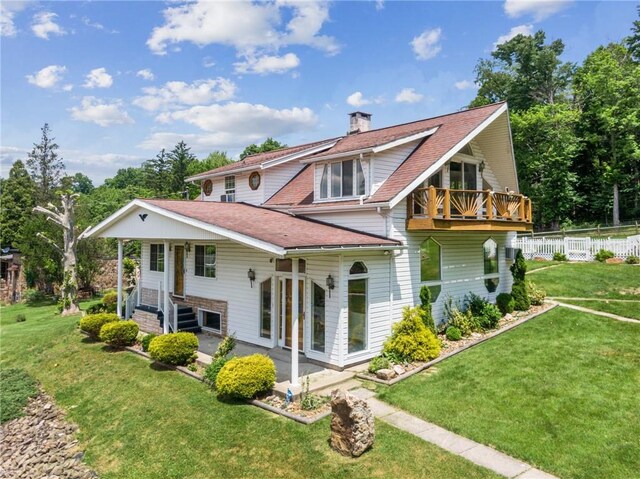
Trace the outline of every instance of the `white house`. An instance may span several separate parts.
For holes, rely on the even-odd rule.
[[[131,239],[142,240],[141,280],[134,296],[137,308],[134,317],[148,328],[199,330],[221,335],[234,333],[239,340],[267,348],[291,348],[293,384],[298,376],[298,355],[340,369],[376,356],[405,306],[418,304],[422,285],[432,290],[434,317],[440,322],[448,296],[459,300],[470,291],[494,301],[496,294],[511,289],[508,246],[516,231],[531,230],[531,202],[519,193],[506,103],[499,103],[419,121],[374,130],[370,129],[371,114],[352,112],[350,131],[344,136],[251,156],[237,162],[188,179],[201,185],[201,196],[195,201],[161,200],[135,200],[87,232],[86,236],[118,238],[122,262],[122,241]]]

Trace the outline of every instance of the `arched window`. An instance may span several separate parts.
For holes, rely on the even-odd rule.
[[[488,292],[495,292],[499,283],[499,263],[497,243],[491,238],[488,238],[483,244],[483,258],[484,264],[485,286]]]
[[[360,274],[365,274],[369,271],[368,270],[365,264],[361,261],[356,261],[358,262],[354,262],[350,269],[349,273],[353,275]]]
[[[355,277],[348,279],[348,354],[366,350],[368,346],[368,280],[366,276],[368,269],[362,261],[355,261],[348,272]]]
[[[441,291],[441,245],[432,238],[427,238],[422,243],[420,247],[420,281],[427,284],[431,292],[432,302],[436,301]]]

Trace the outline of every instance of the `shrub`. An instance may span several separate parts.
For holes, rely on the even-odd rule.
[[[222,368],[229,360],[227,357],[219,357],[213,359],[211,363],[205,368],[204,375],[205,382],[207,382],[211,387],[215,388],[217,376]]]
[[[484,307],[489,302],[475,293],[471,292],[464,296],[464,301],[465,309],[470,311],[473,316],[477,317],[481,315]]]
[[[480,328],[484,330],[494,329],[498,324],[499,320],[501,319],[502,315],[498,307],[490,303],[486,303],[483,307],[481,313],[478,318]]]
[[[17,323],[21,322],[25,322],[26,320],[26,315],[22,313],[19,314],[15,316],[17,317],[15,319]]]
[[[461,330],[454,326],[449,326],[446,331],[446,338],[451,341],[459,341],[462,337],[462,335]]]
[[[27,289],[23,294],[23,300],[26,304],[31,305],[45,301],[47,297],[44,293],[36,289]]]
[[[140,343],[144,352],[148,352],[150,343],[157,335],[153,333],[150,333],[145,335],[141,338]]]
[[[87,308],[86,311],[87,314],[96,314],[104,312],[107,312],[103,304],[101,302],[92,305]]]
[[[219,394],[229,397],[241,399],[250,399],[261,393],[269,391],[273,387],[276,377],[276,370],[275,365],[272,359],[265,355],[259,354],[230,359],[221,369],[218,374],[216,380],[216,388]]]
[[[514,311],[515,303],[514,299],[510,293],[500,293],[496,298],[496,305],[499,309],[502,314],[504,315],[512,313]]]
[[[149,345],[149,355],[155,360],[167,364],[184,366],[194,361],[197,356],[196,352],[199,344],[195,334],[188,332],[179,332],[175,333],[163,334],[152,339]]]
[[[66,297],[68,298],[60,298],[57,303],[56,308],[57,312],[60,313],[71,306],[71,303],[70,298]]]
[[[639,257],[634,255],[631,255],[626,258],[625,263],[633,265],[638,264],[640,264],[640,259]]]
[[[116,312],[118,296],[117,292],[109,292],[104,295],[102,299],[102,304],[105,311],[111,313]]]
[[[390,361],[386,357],[382,356],[376,356],[370,361],[368,369],[369,372],[374,373],[381,369],[388,369],[390,366]]]
[[[526,291],[532,305],[536,305],[538,306],[543,304],[546,296],[545,290],[536,286],[534,282],[528,281],[526,283]]]
[[[597,252],[595,256],[595,260],[599,262],[604,262],[608,259],[612,258],[616,255],[614,253],[608,250],[602,249]]]
[[[530,301],[526,290],[526,286],[524,282],[513,283],[511,294],[514,300],[514,309],[520,311],[527,311],[530,307]]]
[[[80,319],[80,329],[88,334],[91,339],[95,340],[99,340],[100,331],[104,324],[111,322],[118,321],[120,320],[116,314],[108,313],[101,313],[99,314],[88,315]]]
[[[110,322],[103,325],[100,331],[100,340],[114,347],[131,346],[135,341],[139,331],[139,325],[134,321],[128,320],[126,321],[120,321]]]
[[[417,307],[412,308],[406,307],[403,310],[403,319],[393,325],[393,331],[391,336],[384,344],[384,352],[395,353],[399,357],[406,361],[428,361],[437,357],[440,352],[440,343],[435,334],[428,329],[423,323],[421,315],[421,308]]]
[[[569,260],[568,259],[566,255],[563,253],[557,252],[553,254],[553,261],[565,262]]]
[[[432,308],[431,301],[432,297],[430,289],[426,286],[422,286],[420,290],[421,312],[422,319],[425,326],[435,334],[437,334],[437,332],[434,319],[432,315]]]
[[[302,409],[308,411],[317,409],[327,402],[327,399],[320,396],[312,393],[309,391],[310,385],[310,379],[308,375],[303,379],[303,388],[301,392],[300,401],[300,405]]]
[[[513,264],[511,265],[510,270],[515,283],[520,282],[520,281],[524,282],[527,269],[527,266],[522,252],[519,248],[516,253],[515,260]]]
[[[232,352],[236,345],[236,339],[234,335],[225,336],[220,343],[219,343],[215,353],[214,352],[213,358],[223,358],[228,356]]]
[[[477,317],[474,317],[471,311],[469,310],[463,312],[458,309],[454,307],[450,313],[451,315],[447,324],[448,327],[455,327],[460,330],[463,336],[467,336],[479,328]]]

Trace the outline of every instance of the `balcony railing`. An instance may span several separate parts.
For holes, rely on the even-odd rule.
[[[497,229],[490,226],[498,226],[498,229],[510,229],[512,225],[516,230],[531,229],[532,219],[532,207],[530,199],[520,194],[475,190],[458,190],[430,187],[418,188],[409,196],[407,216],[409,224],[409,229],[454,229],[457,225],[461,230],[468,226],[479,230],[481,224],[487,225],[487,229]]]

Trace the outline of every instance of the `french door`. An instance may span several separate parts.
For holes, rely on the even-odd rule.
[[[184,297],[184,245],[174,245],[174,289],[173,293],[175,297],[176,296]]]

